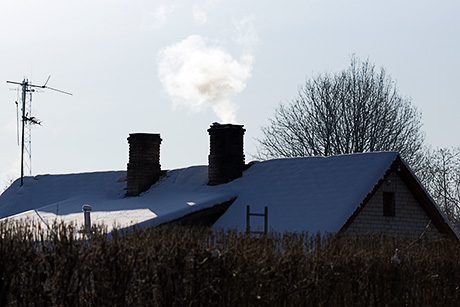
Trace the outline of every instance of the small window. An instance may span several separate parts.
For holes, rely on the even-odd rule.
[[[384,192],[383,195],[383,215],[386,216],[392,217],[395,216],[395,193],[389,192]]]

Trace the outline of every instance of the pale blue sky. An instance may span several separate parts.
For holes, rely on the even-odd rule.
[[[456,1],[276,1],[156,1],[138,0],[113,1],[2,0],[0,6],[0,78],[4,84],[0,94],[0,187],[19,176],[19,148],[16,143],[16,94],[6,80],[21,81],[24,75],[39,85],[51,74],[49,86],[72,92],[72,97],[49,91],[33,94],[33,115],[43,121],[43,126],[34,127],[32,133],[32,156],[33,174],[60,173],[125,169],[128,158],[128,134],[134,132],[154,132],[162,135],[161,164],[164,169],[206,164],[209,147],[207,129],[212,122],[232,118],[247,129],[245,140],[246,160],[256,151],[254,138],[261,137],[260,127],[266,125],[277,105],[296,96],[298,87],[307,78],[326,71],[333,72],[348,68],[351,53],[384,67],[397,84],[401,95],[411,97],[415,106],[422,112],[427,144],[437,147],[460,146],[460,100],[458,92],[460,79],[460,2]]]

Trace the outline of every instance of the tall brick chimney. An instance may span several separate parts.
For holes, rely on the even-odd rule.
[[[245,157],[243,151],[243,137],[246,130],[243,129],[243,125],[224,124],[215,123],[207,130],[210,136],[210,153],[208,159],[209,163],[208,168],[208,176],[209,180],[208,185],[216,185],[226,183],[242,176],[242,173],[245,162]]]
[[[161,170],[160,163],[160,144],[162,140],[159,134],[137,133],[129,135],[128,139],[129,147],[129,162],[127,166],[127,196],[137,196],[141,193],[148,190],[151,186],[154,183],[159,179]]]

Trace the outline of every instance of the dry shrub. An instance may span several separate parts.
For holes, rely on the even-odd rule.
[[[400,238],[376,236],[350,237],[331,235],[313,235],[294,233],[271,233],[266,237],[255,237],[232,231],[214,231],[209,229],[172,226],[144,229],[116,230],[109,234],[101,227],[94,230],[91,235],[81,235],[74,225],[55,224],[45,230],[36,224],[2,221],[0,225],[0,306],[241,306],[444,306],[457,304],[460,298],[460,269],[458,257],[460,250],[458,241],[422,239],[416,242]],[[395,249],[401,250],[394,260]]]

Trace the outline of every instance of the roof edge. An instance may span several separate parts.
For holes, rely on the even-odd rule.
[[[360,213],[377,191],[393,172],[397,172],[410,191],[438,230],[442,234],[460,240],[460,235],[425,188],[413,171],[400,155],[398,154],[384,175],[367,195],[361,203],[340,229],[337,233],[344,233]]]
[[[431,196],[418,178],[413,171],[405,161],[400,156],[398,161],[401,168],[400,175],[402,179],[406,184],[414,195],[420,202],[424,210],[428,216],[433,222],[440,232],[449,236],[454,237],[458,240],[460,240],[460,235],[456,228],[452,225],[447,217],[436,202]]]
[[[382,178],[375,184],[370,193],[369,192],[361,203],[338,231],[339,234],[343,234],[353,222],[367,204],[372,197],[374,196],[377,191],[388,178],[390,175],[392,171],[392,166],[394,165],[397,160],[399,156],[399,154],[398,154],[395,159],[390,165],[388,169],[385,172]]]

